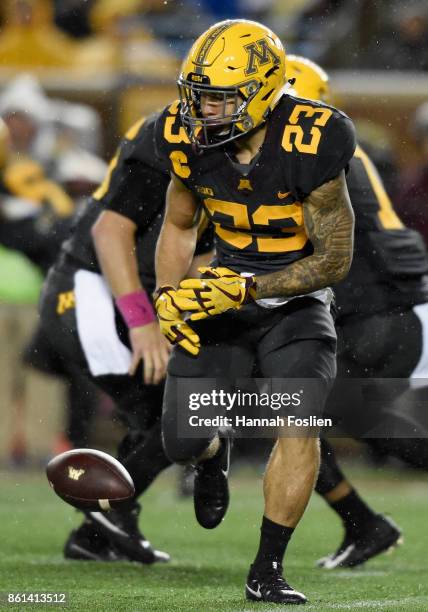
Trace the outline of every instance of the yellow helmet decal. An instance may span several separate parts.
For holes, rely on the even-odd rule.
[[[274,63],[279,64],[280,60],[279,56],[275,54],[271,47],[268,44],[267,39],[261,39],[257,41],[244,46],[244,47],[248,54],[248,63],[244,73],[247,75],[253,74],[257,72],[257,66],[260,67],[267,64],[271,61]]]
[[[209,62],[207,59],[209,53],[217,39],[228,29],[232,26],[232,22],[224,22],[216,26],[215,26],[209,30],[207,36],[203,40],[199,50],[194,61],[196,74],[203,74],[204,67],[212,65],[214,58]]]

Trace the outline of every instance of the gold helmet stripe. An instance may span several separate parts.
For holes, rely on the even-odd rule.
[[[194,71],[198,74],[204,74],[205,61],[210,50],[217,39],[227,30],[236,24],[236,22],[230,21],[231,22],[226,22],[220,25],[209,33],[209,34],[204,40],[198,52],[195,62],[196,67]]]

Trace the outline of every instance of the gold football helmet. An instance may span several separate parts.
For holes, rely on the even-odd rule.
[[[204,149],[221,145],[246,134],[263,123],[280,98],[287,83],[285,73],[285,52],[280,40],[270,29],[256,22],[245,20],[227,20],[214,25],[196,40],[183,64],[178,81],[181,103],[181,114],[182,122],[192,142]],[[216,100],[220,111],[215,117],[203,116],[201,102],[204,96]]]
[[[304,57],[291,54],[287,56],[287,80],[295,79],[292,84],[292,88],[298,97],[306,98],[323,102],[330,103],[331,94],[329,84],[329,78],[325,71],[318,65],[312,61]],[[287,91],[291,94],[291,89]]]

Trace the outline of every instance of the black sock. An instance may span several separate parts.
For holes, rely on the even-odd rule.
[[[267,565],[276,562],[281,565],[289,541],[294,530],[294,528],[283,526],[274,522],[263,516],[259,548],[253,566]]]
[[[363,501],[354,489],[350,493],[340,500],[329,504],[332,508],[341,518],[347,532],[352,534],[357,533],[371,520],[376,516],[376,513]]]

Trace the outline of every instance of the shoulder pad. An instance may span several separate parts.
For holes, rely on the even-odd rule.
[[[167,171],[156,159],[155,153],[154,136],[155,125],[160,113],[153,113],[147,117],[143,117],[134,124],[131,127],[126,133],[120,145],[124,162],[140,161],[158,169],[162,171]]]
[[[303,199],[320,186],[338,176],[347,166],[354,153],[356,145],[355,132],[352,122],[347,115],[334,107],[314,101],[292,96],[285,96],[279,105],[278,112],[274,111],[272,119],[281,135],[280,142],[281,158],[286,176],[287,182],[295,196],[299,199]]]
[[[156,123],[154,139],[156,156],[168,165],[170,172],[174,173],[180,180],[185,181],[191,174],[189,164],[190,158],[194,161],[197,156],[184,127],[181,122],[180,115],[180,101],[177,100],[164,109],[157,119]]]

